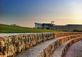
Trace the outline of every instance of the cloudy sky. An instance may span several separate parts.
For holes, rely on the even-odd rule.
[[[82,24],[82,0],[0,0],[0,23],[7,24],[16,24],[21,26],[32,27],[33,27],[35,22],[39,22],[43,23],[44,22],[48,22],[48,23],[52,21],[55,21],[55,24],[59,25],[72,24]]]

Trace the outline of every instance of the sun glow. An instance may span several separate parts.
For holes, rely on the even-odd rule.
[[[72,2],[70,6],[71,6],[70,10],[71,8],[71,12],[72,18],[81,20],[82,18],[82,8],[81,4],[75,1],[73,2]]]

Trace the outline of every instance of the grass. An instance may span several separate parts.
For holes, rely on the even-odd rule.
[[[33,32],[31,33],[40,32],[55,32],[55,30],[42,29],[31,28],[18,26],[14,25],[10,25],[0,24],[0,33],[29,33]]]

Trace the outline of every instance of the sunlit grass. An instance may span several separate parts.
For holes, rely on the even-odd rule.
[[[33,32],[31,33],[36,32],[57,32],[54,30],[42,29],[30,28],[26,27],[22,27],[18,26],[8,25],[0,24],[0,33],[29,33]]]

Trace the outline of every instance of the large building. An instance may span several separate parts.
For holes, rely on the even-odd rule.
[[[48,23],[35,23],[35,28],[46,29],[53,29],[54,28],[54,24]]]
[[[50,23],[35,23],[35,28],[46,29],[50,29],[63,31],[82,31],[82,25],[74,24],[62,25],[57,25]]]

